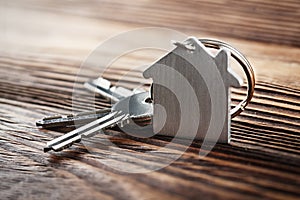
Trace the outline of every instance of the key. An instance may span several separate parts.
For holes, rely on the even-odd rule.
[[[112,110],[108,108],[106,109],[100,109],[95,111],[87,112],[82,112],[77,114],[63,115],[57,115],[43,118],[43,119],[36,121],[36,126],[43,128],[57,128],[68,127],[72,127],[75,125],[79,125],[86,124],[94,120],[104,116],[106,114]]]
[[[36,126],[43,128],[54,128],[73,127],[76,123],[76,125],[80,125],[88,123],[94,120],[94,119],[102,117],[110,111],[110,108],[106,109],[100,109],[93,112],[82,112],[77,114],[63,115],[58,115],[46,117],[40,120],[36,121]],[[145,91],[141,89],[130,90],[126,88],[113,86],[112,88],[110,81],[100,77],[100,78],[89,81],[84,84],[86,88],[94,92],[115,103],[125,98],[134,94],[140,93]]]
[[[123,99],[116,103],[112,108],[110,112],[99,118],[89,123],[59,137],[47,143],[46,147],[44,149],[45,152],[52,150],[56,151],[60,151],[69,147],[76,142],[80,142],[83,137],[90,137],[97,133],[100,130],[120,124],[126,123],[130,119],[149,119],[153,114],[153,106],[151,102],[150,104],[149,97],[149,92],[142,92],[144,93],[135,94],[129,97]]]
[[[108,80],[101,77],[100,78],[92,80],[92,81],[85,82],[84,87],[91,91],[96,93],[99,94],[107,99],[112,101],[114,103],[119,101],[122,99],[137,93],[145,92],[145,90],[138,88],[139,89],[130,90],[126,88],[118,86],[119,87],[113,86],[111,86],[111,82]]]

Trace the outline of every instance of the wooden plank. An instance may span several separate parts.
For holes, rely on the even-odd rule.
[[[164,192],[172,196],[172,191],[182,187],[192,192],[186,195],[184,191],[176,193],[175,197],[182,197],[191,198],[203,193],[212,198],[224,196],[236,198],[244,193],[251,196],[261,196],[263,190],[258,188],[271,188],[272,193],[269,197],[274,197],[292,196],[298,194],[299,164],[299,103],[295,100],[299,99],[299,91],[293,92],[283,88],[276,90],[272,89],[259,82],[257,86],[262,88],[255,97],[248,110],[237,119],[233,121],[233,131],[232,138],[233,142],[230,146],[222,145],[217,145],[215,149],[205,160],[200,162],[197,158],[197,151],[202,142],[195,142],[188,152],[179,160],[159,173],[167,174],[163,184],[171,184],[170,193]],[[53,161],[49,161],[45,155],[41,152],[44,142],[61,134],[56,132],[33,129],[35,120],[47,114],[54,113],[66,113],[71,110],[72,84],[68,84],[73,75],[65,75],[65,81],[57,79],[61,74],[54,65],[45,84],[45,77],[33,76],[34,86],[29,83],[23,85],[2,79],[1,88],[2,97],[1,101],[4,106],[1,113],[3,135],[2,136],[2,148],[6,151],[11,151],[18,155],[24,156],[28,159],[32,159],[38,163],[28,166],[30,167],[42,165],[41,169],[45,167],[59,159],[64,159],[56,166],[65,173],[70,173],[80,177],[81,170],[76,171],[73,165],[81,167],[89,173],[95,173],[104,169],[109,171],[110,176],[115,176],[116,180],[121,180],[122,175],[108,169],[98,160],[105,155],[102,149],[97,149],[102,157],[86,154],[81,154],[85,151],[80,145],[58,155],[54,154],[50,155]],[[145,141],[139,140],[115,133],[113,140],[124,147],[124,151],[138,151],[144,145],[151,149],[155,149],[167,142],[166,138],[155,138]],[[1,61],[1,67],[4,73],[6,67],[11,69],[18,69],[24,76],[37,73],[27,69],[28,64],[22,67],[15,65],[20,61],[13,61],[10,65],[5,67]],[[157,177],[163,176],[152,174],[150,179],[146,174],[147,179],[135,177],[131,178],[141,184],[152,185],[148,192],[153,191],[153,185],[158,183]],[[229,190],[229,185],[234,184],[234,176],[253,176],[253,172],[258,174],[252,179],[239,180],[239,189]],[[95,186],[91,188],[97,192],[90,193],[96,196],[107,194],[104,190],[99,194],[98,190]],[[237,90],[234,99],[239,101],[244,90]],[[126,156],[126,152],[117,154],[117,162],[122,162],[122,157]],[[194,180],[196,184],[191,185],[184,181],[182,183],[181,178]],[[41,71],[49,63],[45,62],[39,66],[34,71]],[[277,102],[276,106],[268,106],[277,99],[281,99],[285,102]],[[202,185],[208,181],[214,181],[213,187]],[[164,190],[168,189],[159,184],[154,188]],[[81,162],[94,166],[91,170]],[[59,167],[67,163],[72,168]],[[261,96],[267,97],[266,102],[260,100]],[[264,181],[256,183],[260,178],[264,176]],[[91,182],[98,182],[97,178],[91,178]],[[36,63],[31,59],[24,62],[31,63]],[[215,194],[216,186],[221,193]],[[287,98],[284,92],[291,93]],[[89,99],[83,99],[85,105]],[[209,169],[213,165],[216,171]],[[235,174],[237,169],[241,175]],[[211,164],[205,164],[206,159]],[[276,98],[273,97],[277,90]],[[180,149],[181,145],[175,147]],[[173,180],[177,182],[174,186]],[[274,87],[277,85],[268,84]],[[100,107],[105,106],[100,103]],[[18,122],[18,126],[13,125]],[[111,155],[107,151],[107,156]],[[10,112],[13,108],[14,113]],[[221,175],[223,170],[225,174]],[[116,196],[111,193],[109,195]]]
[[[299,28],[299,3],[295,1],[276,2],[269,0],[262,2],[251,0],[241,2],[229,1],[199,1],[188,4],[177,1],[144,1],[138,2],[130,1],[126,4],[115,1],[74,1],[66,2],[38,1],[27,1],[2,2],[2,14],[6,18],[0,18],[0,24],[4,26],[4,31],[0,33],[0,105],[0,166],[0,195],[2,199],[134,199],[298,199],[300,194],[300,156],[299,152],[300,136],[300,86]],[[72,95],[75,77],[82,61],[99,42],[122,31],[146,25],[161,25],[183,30],[192,35],[217,37],[232,44],[242,51],[253,64],[258,79],[254,97],[246,111],[232,121],[232,141],[229,145],[219,144],[205,157],[200,159],[198,155],[202,142],[195,140],[182,157],[167,167],[157,171],[145,174],[128,174],[119,172],[104,165],[103,161],[114,163],[126,167],[151,167],[166,162],[167,155],[159,154],[147,157],[145,152],[155,150],[159,152],[159,148],[169,143],[170,138],[159,136],[147,139],[140,139],[129,136],[116,130],[107,131],[106,136],[98,135],[94,140],[101,141],[107,137],[122,149],[112,148],[108,150],[101,146],[93,148],[94,154],[89,154],[84,146],[79,144],[64,152],[46,154],[41,151],[47,141],[62,134],[62,132],[51,130],[41,130],[35,127],[35,120],[51,114],[67,114],[72,111]],[[104,77],[115,82],[132,67],[153,61],[158,54],[147,51],[133,54],[113,64]],[[88,68],[83,77],[78,77],[81,99],[77,101],[75,111],[82,111],[93,106],[94,96],[83,88],[81,83],[96,76],[94,68]],[[122,84],[132,88],[141,82],[148,88],[150,80],[144,80],[140,71],[134,70],[125,77]],[[246,89],[244,85],[241,89],[233,89],[233,106],[242,99]],[[109,107],[109,102],[96,97],[96,108]],[[173,145],[171,151],[181,151],[185,146],[179,142]]]

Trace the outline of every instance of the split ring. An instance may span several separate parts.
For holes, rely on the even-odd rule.
[[[247,78],[247,83],[248,85],[247,90],[247,94],[246,98],[241,101],[237,106],[230,111],[231,118],[235,117],[245,110],[245,108],[248,104],[252,98],[253,96],[255,84],[255,77],[253,69],[251,65],[244,55],[239,51],[237,49],[226,43],[218,40],[210,39],[199,39],[200,42],[205,46],[209,48],[220,49],[222,48],[229,51],[231,55],[242,67],[244,71]]]

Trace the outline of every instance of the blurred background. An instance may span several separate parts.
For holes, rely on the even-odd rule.
[[[221,0],[173,1],[143,0],[139,1],[81,0],[56,1],[44,0],[39,1],[33,0],[18,0],[12,1],[0,0],[0,51],[2,55],[12,55],[16,57],[31,55],[37,55],[41,57],[69,58],[81,62],[85,59],[87,55],[103,41],[119,33],[137,28],[150,26],[171,28],[193,36],[208,38],[217,38],[233,45],[246,55],[255,66],[258,76],[262,76],[272,69],[276,74],[281,74],[281,67],[285,69],[285,76],[293,76],[293,69],[289,70],[283,62],[288,60],[293,67],[293,63],[299,61],[300,31],[300,3],[296,0],[279,1],[267,0],[262,1],[252,0],[241,1],[235,0]],[[273,60],[268,59],[268,67],[262,60],[271,56]],[[288,84],[296,85],[292,81]]]
[[[43,44],[48,46],[48,50],[59,47],[65,47],[64,49],[88,48],[90,43],[97,42],[104,38],[128,29],[132,28],[148,26],[161,26],[174,29],[191,34],[196,34],[200,36],[215,36],[223,38],[233,38],[294,46],[300,46],[299,31],[300,26],[299,21],[300,14],[299,7],[299,1],[280,1],[266,0],[262,1],[250,0],[243,1],[233,0],[217,0],[207,1],[203,0],[191,1],[161,1],[155,0],[127,1],[75,0],[62,1],[48,0],[19,0],[13,1],[1,0],[1,39],[5,44],[10,45],[11,49],[32,47],[39,48],[39,45]]]

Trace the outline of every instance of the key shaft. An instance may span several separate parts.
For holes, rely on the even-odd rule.
[[[93,133],[95,133],[100,130],[109,126],[111,126],[121,121],[126,115],[127,114],[120,114],[120,112],[116,111],[98,119],[78,128],[51,141],[46,144],[48,145],[44,148],[44,152],[46,152],[50,150],[59,151],[68,147],[75,143],[80,141],[82,137],[88,137],[92,136]]]
[[[108,109],[102,109],[94,111],[88,112],[84,112],[77,114],[65,115],[67,116],[61,115],[46,117],[40,120],[36,121],[36,126],[44,128],[49,128],[66,127],[70,127],[76,125],[86,124],[107,114],[110,113],[111,109],[107,108]]]

